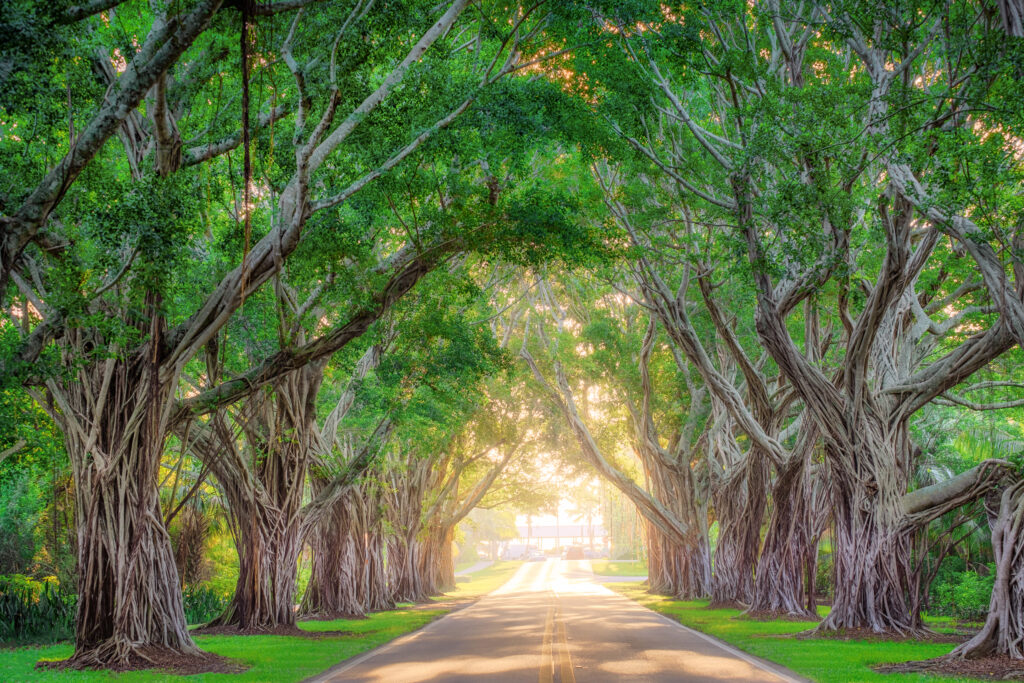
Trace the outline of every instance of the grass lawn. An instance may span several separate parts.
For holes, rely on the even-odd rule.
[[[486,568],[468,575],[471,580],[464,582],[459,582],[455,590],[433,599],[438,600],[446,600],[454,598],[467,598],[478,597],[497,589],[507,581],[519,568],[524,563],[509,561],[498,561]]]
[[[239,674],[209,674],[184,677],[152,672],[130,672],[119,674],[104,672],[70,672],[36,671],[33,665],[40,659],[54,660],[69,657],[73,649],[70,644],[0,650],[0,680],[11,682],[35,681],[117,681],[122,683],[169,681],[233,683],[238,682],[287,682],[300,681],[327,669],[335,664],[420,627],[446,612],[442,609],[430,610],[400,609],[376,614],[362,620],[342,620],[299,623],[300,628],[309,631],[350,631],[351,635],[335,636],[313,639],[288,636],[198,636],[194,639],[202,649],[237,660],[249,666],[249,670]]]
[[[954,645],[914,641],[878,641],[819,639],[795,639],[777,636],[808,630],[814,623],[784,621],[764,622],[735,618],[741,611],[734,609],[706,609],[707,601],[681,601],[646,593],[640,583],[621,583],[608,585],[614,590],[687,626],[719,638],[747,652],[778,663],[819,683],[887,682],[892,683],[967,683],[979,679],[928,676],[921,674],[879,674],[869,669],[871,665],[937,657],[950,651]]]
[[[592,560],[591,565],[594,573],[601,576],[647,576],[648,570],[645,562],[641,561],[622,561],[600,560]]]
[[[47,646],[0,649],[0,681],[7,683],[65,681],[72,682],[115,681],[119,683],[185,681],[192,683],[279,682],[284,683],[300,681],[323,671],[340,662],[416,629],[447,613],[448,609],[412,609],[407,605],[395,610],[373,614],[366,619],[300,622],[298,627],[311,632],[344,630],[351,634],[311,639],[289,636],[232,636],[218,635],[198,636],[194,639],[202,649],[237,660],[251,668],[241,674],[209,674],[184,677],[152,672],[131,672],[120,674],[104,672],[70,672],[36,671],[33,666],[41,659],[56,660],[70,656],[74,648],[68,643]],[[485,594],[499,587],[517,570],[520,563],[500,562],[472,575],[472,581],[459,584],[458,590],[438,599],[471,598]]]

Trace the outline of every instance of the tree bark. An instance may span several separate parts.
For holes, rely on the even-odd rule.
[[[294,607],[298,560],[304,538],[302,495],[318,432],[316,422],[316,396],[323,378],[323,361],[306,366],[275,383],[273,396],[257,393],[245,403],[236,419],[244,434],[248,460],[256,465],[252,473],[242,465],[227,474],[214,468],[229,503],[228,511],[239,554],[239,574],[234,597],[224,612],[210,626],[237,626],[242,632],[263,631],[296,624]],[[226,420],[216,419],[214,428],[220,436],[219,446],[227,452],[235,448]],[[223,460],[209,459],[223,466]]]
[[[391,578],[392,594],[392,599],[397,602],[406,602],[417,603],[426,601],[431,595],[429,588],[426,584],[421,573],[423,545],[417,538],[404,535],[395,535],[390,538],[388,546],[388,563],[392,570]]]
[[[1001,493],[997,515],[990,517],[993,550],[996,567],[996,575],[987,618],[983,627],[973,638],[957,647],[950,653],[949,658],[975,658],[987,656],[1000,655],[1019,660],[1024,659],[1024,533],[1024,482],[1017,481]]]
[[[701,599],[709,595],[711,579],[711,559],[706,534],[697,534],[693,543],[685,547],[680,545],[660,531],[656,525],[645,522],[648,550],[648,590],[652,593],[670,596],[685,600]]]
[[[147,666],[147,654],[159,649],[180,655],[200,655],[186,627],[180,584],[170,540],[163,523],[158,494],[158,472],[166,434],[166,409],[174,382],[160,382],[158,350],[150,350],[126,359],[110,358],[73,371],[73,380],[60,384],[54,379],[46,384],[55,405],[37,394],[37,400],[50,411],[62,431],[74,474],[79,598],[75,632],[75,652],[65,665],[71,668],[102,668],[121,669]],[[150,323],[151,340],[158,345],[163,321],[154,313]],[[78,332],[70,332],[66,343],[85,343]],[[151,312],[157,306],[151,296]]]
[[[738,471],[732,474],[722,487],[713,489],[712,496],[716,518],[719,524],[719,537],[714,556],[712,586],[712,605],[749,605],[753,593],[754,571],[760,545],[760,532],[766,506],[765,489],[767,477],[767,468],[757,455],[752,454]]]
[[[439,594],[455,589],[456,585],[455,576],[455,566],[452,548],[454,541],[454,526],[434,526],[428,530],[421,559],[422,563],[421,572],[429,594]]]
[[[866,628],[878,633],[891,632],[914,634],[925,631],[919,612],[910,608],[916,601],[912,599],[911,534],[901,526],[903,512],[900,501],[908,487],[912,461],[909,435],[905,424],[897,425],[893,431],[881,429],[876,421],[865,419],[861,430],[851,430],[851,441],[857,444],[855,453],[832,456],[832,460],[848,466],[833,472],[835,593],[832,609],[818,630],[857,629]],[[826,451],[837,446],[826,442]]]
[[[711,470],[711,498],[715,516],[719,526],[718,540],[713,559],[713,574],[711,590],[712,605],[731,606],[749,604],[753,590],[753,575],[760,544],[760,533],[766,505],[767,469],[764,455],[754,446],[746,453],[742,453],[734,435],[734,423],[726,407],[714,396],[712,402],[712,424],[708,431],[708,463]]]
[[[232,506],[231,516],[239,554],[239,574],[233,599],[224,612],[209,625],[214,626],[237,626],[240,631],[249,632],[267,631],[284,626],[295,626],[295,613],[294,606],[298,558],[302,548],[297,526],[287,524],[278,509],[258,504],[242,507]]]
[[[385,609],[392,607],[385,569],[385,548],[381,540],[379,502],[370,486],[366,485],[349,493],[333,506],[331,513],[311,532],[310,543],[313,553],[310,581],[301,604],[300,613],[307,616],[330,617],[361,617],[371,611]]]
[[[820,500],[811,477],[808,454],[803,455],[797,450],[794,459],[778,470],[771,492],[772,506],[760,556],[758,560],[749,611],[754,614],[781,615],[812,619],[817,619],[818,615],[812,603],[814,572],[817,555],[817,543],[829,515],[823,513],[828,507],[825,501]]]

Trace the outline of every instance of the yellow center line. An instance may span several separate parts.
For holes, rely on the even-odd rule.
[[[557,624],[559,651],[559,661],[560,683],[575,683],[574,671],[567,641],[567,630],[565,621],[561,614],[561,610],[559,605],[557,615]]]
[[[548,610],[545,622],[545,626],[542,643],[542,650],[539,674],[539,683],[552,683],[554,672],[554,661],[552,653],[552,640],[554,621],[555,607],[551,605]]]

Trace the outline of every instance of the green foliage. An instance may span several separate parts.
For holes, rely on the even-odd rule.
[[[931,590],[933,596],[929,610],[931,614],[946,616],[969,621],[983,621],[988,611],[992,591],[995,578],[995,565],[990,563],[984,573],[972,570],[951,573],[936,580]]]
[[[0,576],[0,642],[49,642],[69,638],[73,632],[76,607],[76,596],[63,590],[51,576],[49,580],[37,581],[21,574]]]
[[[187,624],[202,624],[208,622],[223,612],[226,608],[230,601],[230,595],[226,595],[204,585],[189,585],[183,591],[183,602]]]
[[[814,590],[816,595],[827,597],[833,596],[834,592],[834,561],[831,549],[819,549],[818,558],[815,573],[815,581]]]
[[[31,571],[37,545],[35,531],[39,518],[42,505],[40,499],[41,493],[39,485],[32,481],[28,472],[0,488],[0,573],[18,573]]]

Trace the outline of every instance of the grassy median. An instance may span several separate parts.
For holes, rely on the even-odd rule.
[[[980,679],[929,676],[922,674],[882,674],[874,672],[871,667],[879,664],[928,659],[946,654],[953,648],[953,644],[922,641],[850,640],[805,638],[798,639],[787,636],[813,628],[815,622],[753,620],[740,617],[740,609],[707,609],[708,601],[682,601],[647,593],[641,583],[608,584],[610,588],[689,627],[716,637],[749,653],[778,663],[797,673],[820,683],[962,683],[975,682]],[[932,626],[939,631],[948,630],[937,623]],[[827,608],[822,608],[822,614],[827,613]]]
[[[592,569],[595,574],[601,576],[628,577],[639,577],[648,575],[648,568],[645,562],[637,560],[623,560],[619,561],[605,560],[592,560],[591,565]]]
[[[72,644],[66,643],[37,647],[31,646],[0,650],[0,682],[73,682],[116,681],[120,683],[186,681],[190,683],[297,682],[315,675],[343,661],[419,628],[450,611],[450,607],[439,607],[402,605],[398,609],[372,614],[365,619],[299,622],[299,629],[313,633],[325,632],[323,636],[315,638],[273,635],[257,636],[201,635],[194,639],[203,650],[227,657],[250,668],[239,674],[217,673],[183,676],[151,671],[139,671],[116,674],[103,671],[41,671],[33,668],[38,660],[62,660],[72,654]],[[471,575],[472,580],[459,584],[458,590],[438,599],[478,597],[499,587],[518,567],[518,563],[498,563]]]

